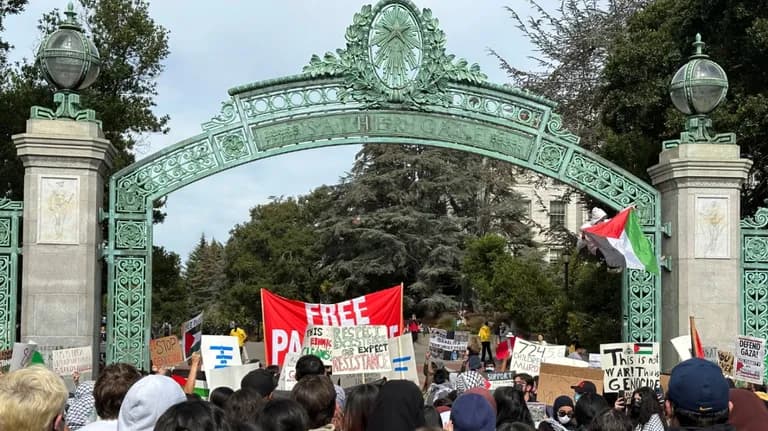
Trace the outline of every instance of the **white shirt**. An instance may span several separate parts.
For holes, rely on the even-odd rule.
[[[117,431],[117,418],[112,420],[99,420],[89,424],[79,429],[79,431]]]

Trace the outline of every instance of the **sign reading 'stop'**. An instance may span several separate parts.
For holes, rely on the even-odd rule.
[[[282,364],[287,352],[301,352],[303,338],[308,325],[339,326],[381,325],[386,326],[388,337],[395,337],[401,334],[403,325],[402,316],[402,285],[390,288],[334,304],[314,304],[288,299],[274,294],[265,289],[261,289],[261,294],[264,322],[266,359],[269,364]]]

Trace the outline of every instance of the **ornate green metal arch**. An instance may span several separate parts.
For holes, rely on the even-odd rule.
[[[646,234],[655,245],[661,242],[659,194],[654,188],[608,161],[579,147],[579,138],[564,129],[551,101],[516,88],[488,83],[478,67],[445,53],[445,36],[429,9],[419,10],[408,0],[383,0],[374,7],[364,6],[346,32],[347,47],[321,57],[313,56],[303,74],[233,88],[219,115],[202,125],[203,132],[155,154],[117,173],[110,181],[109,240],[105,255],[109,266],[108,361],[126,361],[146,366],[151,293],[152,202],[186,185],[232,167],[285,153],[328,146],[367,143],[398,144],[408,143],[456,149],[503,160],[543,174],[570,185],[616,209],[636,204]],[[647,341],[660,339],[660,279],[652,274],[632,269],[625,274],[624,305],[625,339]]]
[[[740,229],[741,256],[740,305],[740,334],[768,339],[768,208],[759,207],[753,217],[747,217],[741,220]],[[765,374],[768,378],[768,368]]]
[[[11,349],[16,339],[18,284],[20,270],[21,242],[20,237],[23,202],[0,198],[0,350]]]

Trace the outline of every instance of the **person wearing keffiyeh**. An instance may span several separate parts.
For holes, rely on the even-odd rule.
[[[467,362],[467,371],[459,374],[456,379],[455,387],[459,395],[468,390],[477,387],[486,387],[488,382],[480,371],[482,364],[479,357],[472,355]]]
[[[79,384],[76,389],[73,397],[69,399],[66,420],[69,429],[73,431],[78,430],[95,419],[95,400],[93,394],[93,390],[95,383],[92,379]]]

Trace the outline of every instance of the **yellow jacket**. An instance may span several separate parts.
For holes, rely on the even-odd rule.
[[[230,331],[230,336],[234,336],[238,338],[239,347],[243,347],[247,336],[245,332],[242,328],[238,327],[235,328]]]
[[[491,329],[487,325],[483,325],[480,329],[478,333],[478,337],[479,337],[481,342],[486,342],[490,341],[491,333]]]

